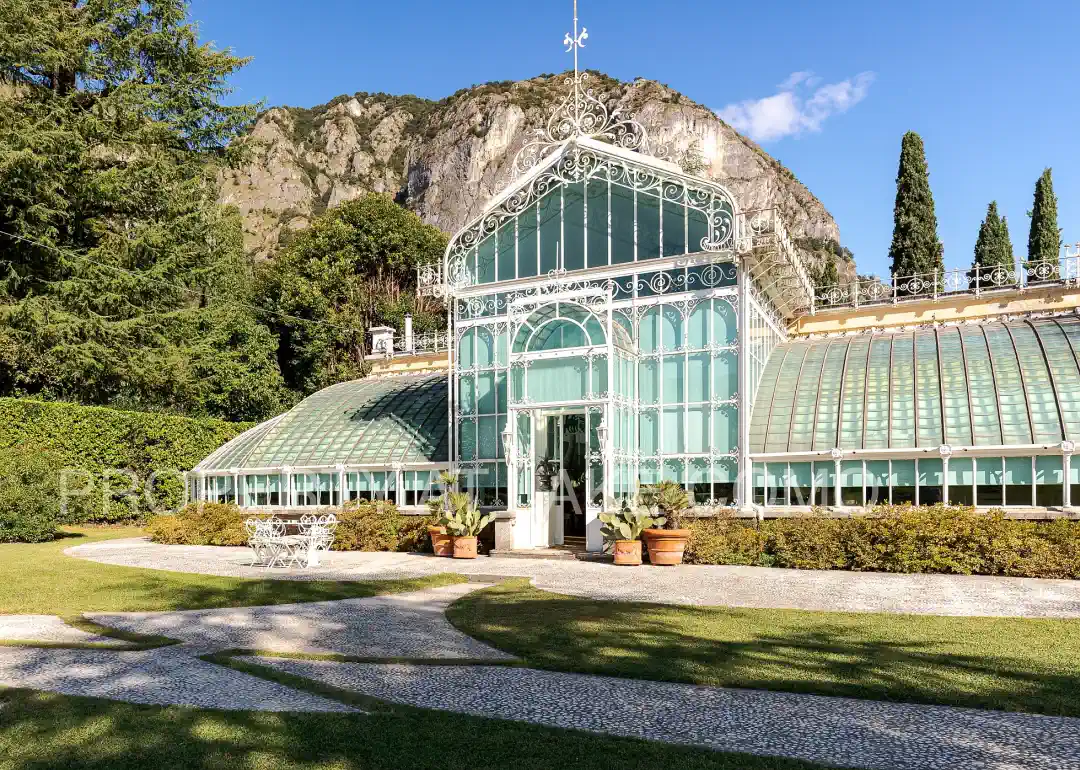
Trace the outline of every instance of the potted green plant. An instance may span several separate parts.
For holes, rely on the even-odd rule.
[[[637,510],[623,509],[618,511],[601,513],[599,517],[603,524],[601,531],[605,541],[612,544],[614,563],[618,565],[636,566],[642,564],[641,535],[647,528],[663,526],[665,519],[653,517],[648,509],[638,508]]]
[[[657,565],[676,565],[682,562],[684,551],[691,534],[690,529],[683,529],[683,516],[689,507],[689,498],[684,488],[678,483],[671,481],[664,481],[657,484],[641,488],[639,495],[642,504],[664,522],[660,527],[646,528],[643,533],[648,550],[650,563]]]
[[[495,518],[493,513],[482,515],[467,493],[451,492],[449,496],[449,507],[445,520],[447,528],[453,536],[453,558],[464,559],[472,559],[477,557],[477,541],[479,533]]]
[[[459,478],[458,474],[444,471],[438,476],[438,483],[444,490],[442,495],[429,499],[427,503],[429,510],[436,519],[436,523],[427,527],[435,556],[453,556],[453,536],[449,533],[446,523],[446,515],[450,506],[449,494],[458,482]]]

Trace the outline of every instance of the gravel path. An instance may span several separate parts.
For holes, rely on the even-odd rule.
[[[376,658],[431,658],[506,659],[510,657],[458,631],[446,620],[444,610],[457,598],[488,585],[481,583],[464,583],[413,592],[357,599],[267,606],[169,612],[92,614],[86,616],[101,625],[147,635],[162,635],[185,642],[184,648],[194,653],[236,648],[293,652],[335,653]]]
[[[248,549],[205,546],[164,546],[139,538],[87,544],[67,549],[69,555],[104,563],[216,575],[301,580],[321,579],[366,580],[416,577],[446,572],[478,576],[527,576],[538,588],[564,594],[620,601],[644,601],[675,604],[948,615],[1080,618],[1080,581],[941,575],[911,575],[794,570],[732,566],[699,566],[618,568],[605,563],[482,557],[474,561],[454,560],[416,554],[333,552],[324,557],[324,566],[310,570],[270,570],[250,566],[251,555]]]
[[[302,692],[221,666],[204,662],[182,649],[171,647],[142,651],[123,652],[103,650],[53,649],[0,647],[0,685],[35,689],[70,695],[98,697],[149,705],[176,705],[230,710],[342,712],[354,710],[341,703]]]
[[[1080,769],[1080,720],[964,709],[640,681],[491,666],[465,667],[335,663],[259,658],[259,664],[393,702],[469,714],[733,751],[796,758],[828,764],[886,770],[1067,770]]]
[[[123,644],[119,640],[83,631],[67,624],[60,617],[49,615],[0,615],[0,640],[57,643],[96,643]]]

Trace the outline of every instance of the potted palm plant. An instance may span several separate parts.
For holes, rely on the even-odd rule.
[[[453,536],[449,533],[446,523],[446,515],[449,510],[450,501],[449,497],[451,490],[457,485],[459,478],[458,474],[444,471],[438,476],[438,483],[444,490],[441,496],[429,499],[427,503],[429,509],[436,518],[436,523],[428,526],[427,530],[432,543],[433,550],[436,556],[453,556]]]
[[[682,528],[682,518],[689,505],[689,498],[684,488],[678,483],[671,481],[665,481],[641,489],[640,494],[641,503],[665,523],[658,527],[645,529],[643,534],[648,550],[650,563],[657,565],[676,565],[682,562],[684,551],[691,534],[690,530]]]
[[[493,513],[482,515],[467,493],[451,492],[449,496],[449,509],[446,514],[445,521],[447,528],[453,537],[453,558],[464,559],[473,559],[477,557],[477,546],[478,534],[495,518]]]
[[[648,528],[663,526],[665,519],[653,517],[648,509],[639,508],[635,510],[624,509],[614,512],[601,513],[599,517],[603,524],[601,531],[605,541],[612,544],[614,563],[618,565],[636,566],[642,564],[641,533]]]

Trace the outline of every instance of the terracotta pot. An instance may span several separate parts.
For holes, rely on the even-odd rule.
[[[642,564],[642,544],[640,540],[616,540],[614,544],[614,563],[617,565],[623,565],[634,566]]]
[[[657,529],[647,529],[643,532],[648,549],[650,563],[656,565],[677,565],[682,562],[684,550],[691,534],[690,530],[684,529],[675,530]]]
[[[432,544],[434,552],[436,556],[452,556],[454,551],[453,545],[454,537],[449,535],[446,528],[441,526],[429,526],[428,531]]]
[[[477,546],[478,538],[474,536],[459,536],[453,538],[453,558],[460,559],[473,559],[477,558]]]

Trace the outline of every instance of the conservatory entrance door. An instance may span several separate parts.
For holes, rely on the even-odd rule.
[[[588,479],[587,451],[588,445],[587,419],[584,410],[545,413],[536,421],[537,433],[535,437],[537,450],[532,536],[532,546],[543,547],[564,544],[565,536],[583,536],[585,532]]]

